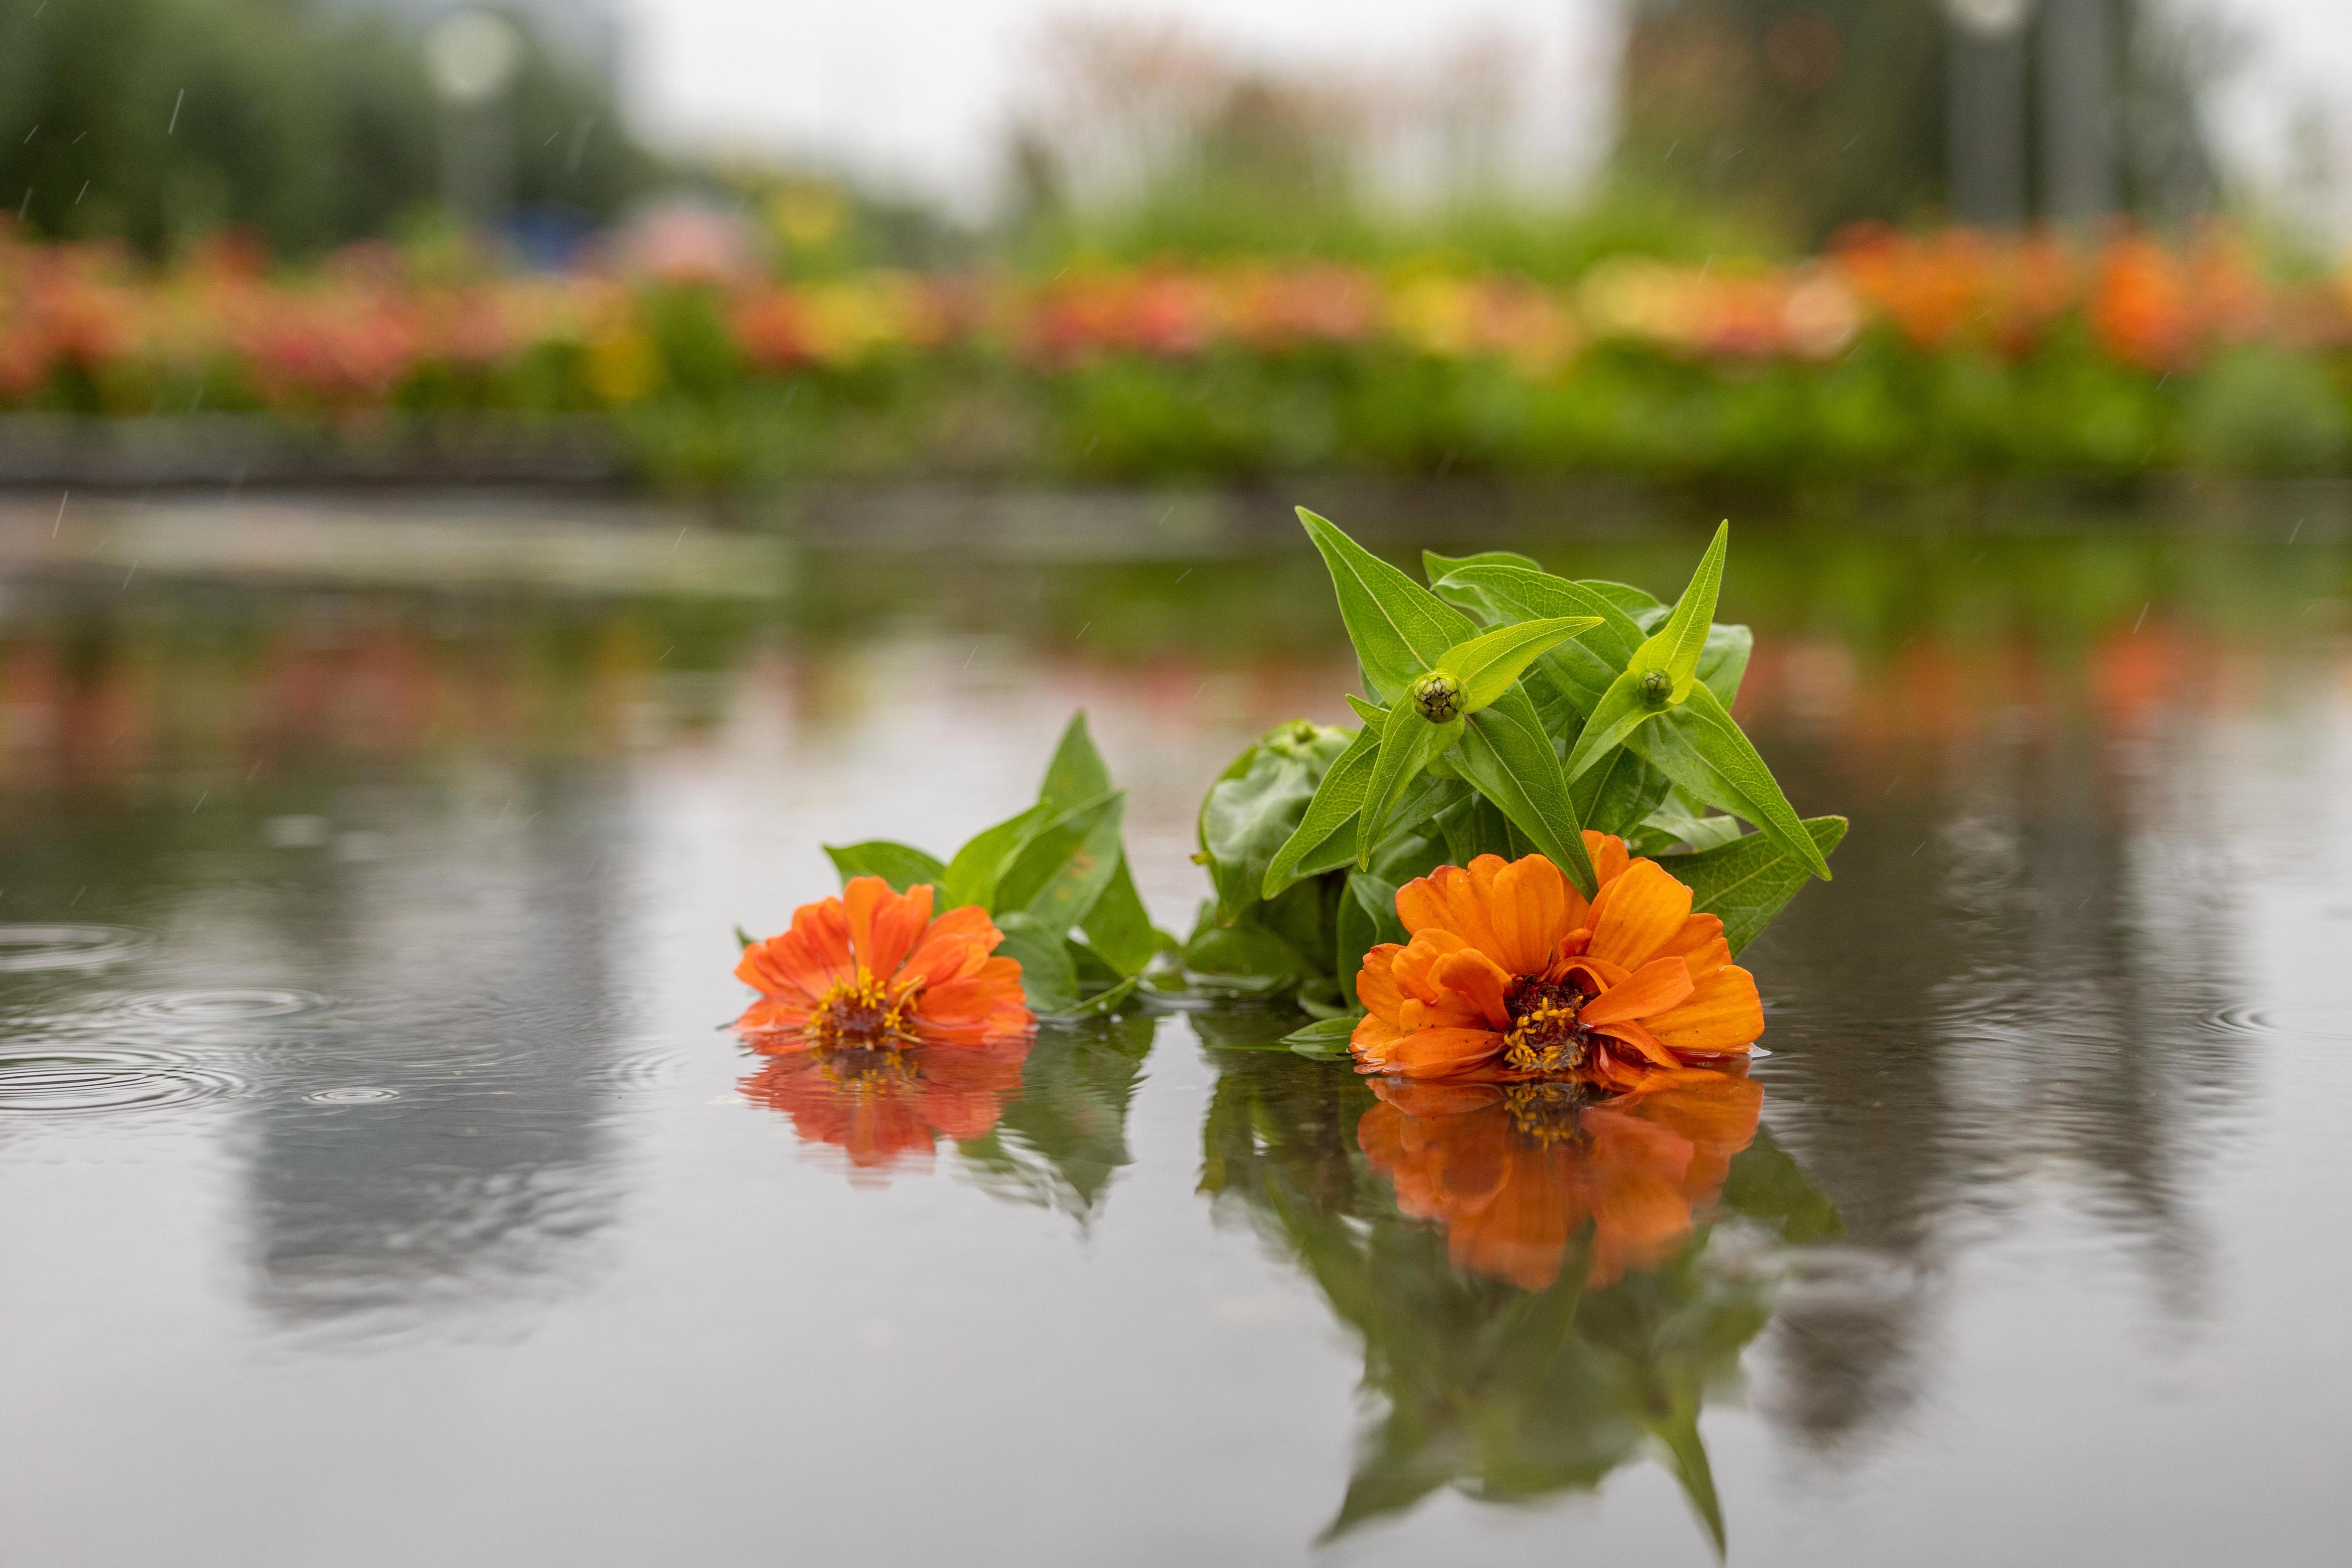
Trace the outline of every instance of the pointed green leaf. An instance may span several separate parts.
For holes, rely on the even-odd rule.
[[[1053,808],[1042,803],[982,831],[959,849],[947,867],[944,901],[947,908],[975,904],[991,910],[996,907],[997,888],[1003,875],[1029,837],[1055,816]]]
[[[1809,864],[1825,880],[1831,878],[1825,861],[1815,852],[1794,811],[1751,742],[1706,685],[1695,683],[1688,701],[1670,711],[1664,723],[1651,726],[1636,738],[1634,748],[1695,798],[1748,819]]]
[[[1456,586],[1476,590],[1513,621],[1589,616],[1599,617],[1601,623],[1582,639],[1587,647],[1614,668],[1622,668],[1644,638],[1640,628],[1620,605],[1588,585],[1528,567],[1484,563],[1457,567],[1436,584],[1440,592]]]
[[[1349,1041],[1360,1015],[1349,1015],[1318,1020],[1281,1037],[1279,1044],[1300,1055],[1318,1059],[1341,1059],[1349,1056]]]
[[[1349,1009],[1361,1008],[1355,984],[1368,951],[1383,942],[1403,943],[1410,939],[1395,911],[1396,886],[1364,870],[1349,875],[1338,911],[1338,946],[1335,973]]]
[[[1711,626],[1697,668],[1698,679],[1708,687],[1727,709],[1735,702],[1752,652],[1753,634],[1747,626],[1717,624]]]
[[[1122,976],[1139,975],[1160,949],[1162,942],[1137,892],[1123,852],[1101,894],[1080,919],[1090,945]]]
[[[1383,704],[1394,700],[1448,647],[1475,635],[1477,628],[1463,613],[1442,601],[1403,572],[1359,545],[1329,521],[1301,507],[1297,513],[1330,572],[1345,624],[1374,699]]]
[[[1459,717],[1443,725],[1432,724],[1418,712],[1409,699],[1401,698],[1387,714],[1371,778],[1358,813],[1359,868],[1369,868],[1370,854],[1381,840],[1391,809],[1405,787],[1421,776],[1430,761],[1454,744],[1462,735],[1465,721]]]
[[[1813,875],[1809,866],[1762,833],[1747,835],[1719,847],[1693,854],[1663,856],[1658,863],[1694,889],[1694,911],[1716,914],[1724,923],[1725,935],[1735,955],[1758,935]],[[1818,856],[1824,857],[1835,848],[1846,831],[1847,822],[1842,816],[1807,818],[1803,825]]]
[[[1024,910],[1058,937],[1066,934],[1092,908],[1119,864],[1124,792],[1114,791],[1061,815],[1026,842],[1004,873],[996,892],[997,910]]]
[[[1450,557],[1424,549],[1423,555],[1425,579],[1434,587],[1443,577],[1467,566],[1507,566],[1540,573],[1542,569],[1539,563],[1526,555],[1507,551],[1483,552],[1462,557]]]
[[[1041,1014],[1063,1014],[1077,1005],[1078,994],[1075,971],[1062,938],[1024,911],[1012,910],[995,918],[1003,938],[994,955],[1013,958],[1019,963],[1025,1000],[1032,1010]]]
[[[904,844],[885,840],[872,840],[846,846],[824,846],[824,851],[834,863],[845,886],[855,876],[874,875],[882,877],[895,891],[904,893],[908,887],[924,882],[940,888],[946,880],[947,868],[929,853]]]
[[[1515,684],[1538,657],[1567,640],[1603,624],[1600,616],[1577,616],[1517,623],[1484,634],[1446,649],[1436,666],[1459,680],[1463,690],[1463,712],[1474,713],[1489,706]]]
[[[1258,900],[1271,861],[1290,839],[1334,763],[1357,746],[1360,738],[1349,731],[1298,721],[1271,729],[1231,763],[1205,795],[1197,818],[1200,844],[1218,897],[1220,919],[1237,918]]]
[[[1040,789],[1040,801],[1061,814],[1101,796],[1114,788],[1113,781],[1091,739],[1085,710],[1078,710],[1071,718],[1059,742]]]
[[[1182,950],[1181,961],[1186,976],[1199,989],[1240,995],[1270,995],[1292,987],[1318,973],[1318,966],[1307,961],[1290,942],[1276,931],[1246,916],[1230,924],[1213,924],[1196,933]]]
[[[1577,585],[1602,597],[1637,622],[1653,624],[1644,618],[1665,610],[1664,606],[1656,597],[1646,591],[1632,585],[1607,580],[1579,580]]]
[[[1380,842],[1372,846],[1375,866],[1410,834],[1431,829],[1431,819],[1444,805],[1470,792],[1459,778],[1439,776],[1433,770],[1444,761],[1442,757],[1403,790],[1390,811],[1389,821]],[[1288,874],[1295,880],[1357,865],[1360,816],[1349,817],[1339,829],[1305,855]]]
[[[1671,782],[1628,749],[1621,747],[1610,752],[1604,760],[1570,783],[1570,793],[1580,821],[1591,830],[1624,837],[1659,807],[1671,787]]]
[[[1632,733],[1664,710],[1651,705],[1643,693],[1641,670],[1630,668],[1616,678],[1588,717],[1566,759],[1563,769],[1564,776],[1571,784],[1616,748],[1626,743]]]
[[[1489,708],[1469,717],[1456,755],[1461,774],[1487,797],[1589,897],[1598,889],[1557,753],[1525,691],[1512,690]]]
[[[1699,658],[1706,647],[1719,591],[1727,545],[1727,521],[1719,529],[1665,624],[1637,649],[1628,667],[1629,673],[1662,670],[1672,678],[1671,702],[1684,702],[1696,678]]]
[[[1297,879],[1299,862],[1355,817],[1369,790],[1379,746],[1378,734],[1368,724],[1325,773],[1297,826],[1270,858],[1258,887],[1261,898],[1273,899]]]

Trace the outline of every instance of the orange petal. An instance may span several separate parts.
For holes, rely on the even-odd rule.
[[[850,879],[845,887],[843,900],[853,952],[866,972],[886,984],[892,980],[931,921],[933,889],[927,884],[917,884],[905,894],[896,893],[881,877],[867,876]]]
[[[1636,969],[1647,962],[1681,931],[1691,911],[1692,891],[1654,862],[1645,859],[1633,862],[1624,872],[1603,888],[1594,905],[1591,954]]]
[[[1431,928],[1415,933],[1412,941],[1391,959],[1391,973],[1402,996],[1433,1004],[1443,1000],[1445,993],[1433,973],[1439,960],[1449,953],[1466,950],[1470,944],[1453,931]]]
[[[1622,984],[1612,986],[1582,1006],[1578,1019],[1591,1028],[1644,1018],[1677,1006],[1692,995],[1694,987],[1683,959],[1671,957],[1654,960],[1641,968]]]
[[[1381,943],[1368,951],[1357,979],[1357,995],[1370,1015],[1391,1020],[1397,1018],[1403,996],[1391,970],[1394,958],[1402,949],[1398,943]]]
[[[1397,912],[1407,931],[1418,936],[1426,931],[1444,931],[1498,959],[1500,944],[1474,873],[1482,873],[1487,882],[1505,864],[1498,856],[1482,856],[1474,859],[1470,868],[1442,866],[1426,877],[1412,880],[1398,891]]]
[[[1627,849],[1621,837],[1585,830],[1582,836],[1596,875],[1596,889],[1604,889],[1626,869],[1630,862]]]
[[[902,992],[920,985],[942,984],[972,973],[1003,941],[1002,934],[981,907],[970,904],[950,910],[933,921],[898,973],[896,989]]]
[[[1679,1053],[1710,1054],[1744,1050],[1765,1032],[1759,995],[1751,973],[1738,965],[1726,964],[1706,976],[1682,1005],[1646,1019],[1649,1028],[1664,1045]]]
[[[1490,919],[1499,948],[1492,955],[1506,972],[1514,975],[1538,975],[1548,965],[1559,942],[1577,923],[1570,919],[1568,881],[1549,860],[1538,853],[1493,870],[1487,888]]]
[[[1601,1026],[1597,1033],[1632,1048],[1651,1068],[1670,1070],[1681,1070],[1681,1060],[1638,1021],[1625,1020]],[[1620,1058],[1626,1056],[1626,1052],[1617,1052]]]
[[[1360,1062],[1360,1070],[1389,1071],[1417,1079],[1444,1078],[1476,1068],[1492,1059],[1502,1049],[1503,1036],[1489,1030],[1454,1027],[1432,1027],[1414,1031],[1388,1046],[1381,1063]]]
[[[1440,958],[1433,973],[1442,987],[1466,1000],[1489,1026],[1498,1031],[1507,1031],[1512,1024],[1505,998],[1511,978],[1490,957],[1475,949],[1468,949]]]

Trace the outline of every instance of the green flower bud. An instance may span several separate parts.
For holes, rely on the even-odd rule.
[[[1461,714],[1463,702],[1462,687],[1455,678],[1442,671],[1432,671],[1418,678],[1410,688],[1411,698],[1421,715],[1433,724],[1447,724]]]
[[[1662,708],[1667,704],[1671,697],[1674,683],[1671,676],[1663,669],[1654,669],[1644,673],[1639,683],[1639,691],[1643,701],[1652,708]]]

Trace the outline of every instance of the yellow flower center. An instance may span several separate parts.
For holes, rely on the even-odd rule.
[[[905,1025],[918,994],[915,987],[893,998],[887,986],[861,965],[853,980],[837,982],[820,998],[804,1029],[819,1047],[887,1048],[901,1042],[912,1043],[916,1037]]]
[[[1580,1009],[1591,997],[1579,986],[1530,979],[1517,982],[1506,1000],[1513,1026],[1505,1037],[1504,1065],[1512,1070],[1550,1076],[1567,1075],[1583,1065],[1589,1051],[1591,1032],[1578,1020]]]

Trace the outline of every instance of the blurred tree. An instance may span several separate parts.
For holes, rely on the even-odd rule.
[[[442,120],[412,37],[383,18],[331,14],[310,0],[10,0],[0,15],[0,194],[36,234],[54,237],[120,237],[150,250],[227,225],[248,226],[297,254],[384,232],[437,198]],[[606,217],[649,182],[654,165],[622,128],[610,93],[593,74],[533,41],[512,89],[517,201]]]
[[[1948,205],[1948,85],[1954,16],[1947,0],[1635,0],[1621,73],[1622,130],[1615,160],[1619,178],[1739,209],[1801,243],[1815,243],[1848,221],[1941,216]],[[2051,149],[2043,147],[2033,210],[2049,211],[2053,195],[2064,195],[2065,216],[2082,216],[2085,190],[2154,219],[2176,220],[2210,207],[2213,169],[2198,118],[2198,52],[2169,13],[2147,0],[2082,0],[2036,19],[2028,43],[2044,66],[2033,86],[2042,111],[2031,132],[2046,141],[2058,124],[2074,127],[2079,143],[2063,149],[2068,192],[2053,193]],[[2094,100],[2081,113],[2050,115],[2059,88],[2087,76],[2082,89]],[[2084,47],[2101,50],[2097,71],[2079,70]]]

